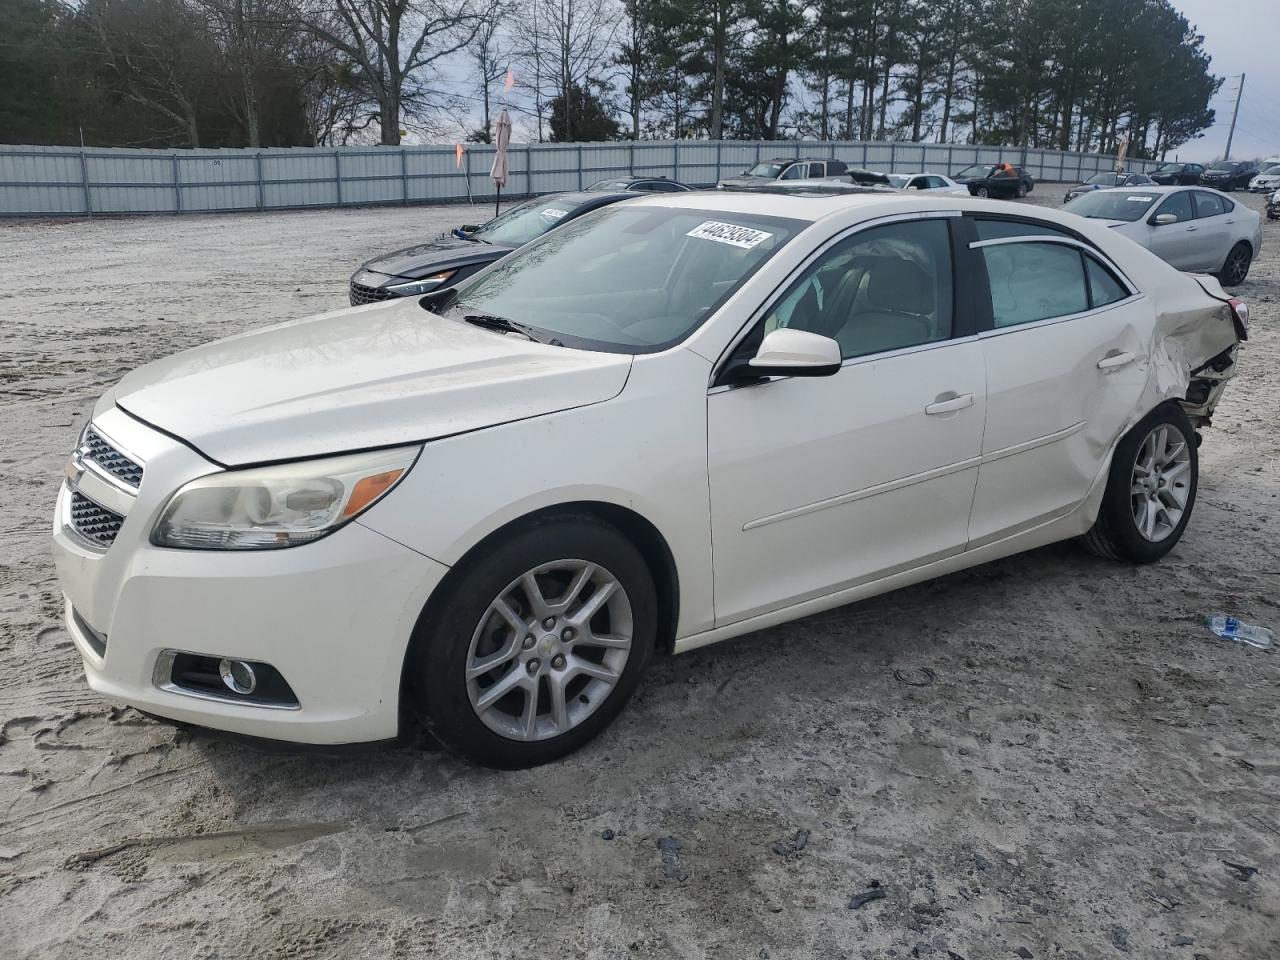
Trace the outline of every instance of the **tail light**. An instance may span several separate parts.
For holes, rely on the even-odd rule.
[[[1236,325],[1240,340],[1247,340],[1249,319],[1249,308],[1245,302],[1237,298],[1230,298],[1227,303]]]

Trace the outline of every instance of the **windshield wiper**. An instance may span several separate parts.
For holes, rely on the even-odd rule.
[[[477,326],[502,332],[512,332],[525,336],[529,341],[557,346],[563,346],[562,342],[535,327],[515,321],[505,317],[483,314],[468,314],[463,317],[464,321]]]

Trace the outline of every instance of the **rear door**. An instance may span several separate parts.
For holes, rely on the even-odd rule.
[[[1112,445],[1129,420],[1145,384],[1154,314],[1151,304],[1091,247],[1050,225],[991,223],[977,220],[974,271],[989,294],[989,311],[979,333],[987,376],[988,405],[976,494],[969,529],[970,549],[1020,533],[1067,514],[1083,500],[1103,468]]]
[[[1234,202],[1217,193],[1199,190],[1192,193],[1197,220],[1199,242],[1189,263],[1184,269],[1206,271],[1215,271],[1222,267],[1232,243],[1232,231]]]

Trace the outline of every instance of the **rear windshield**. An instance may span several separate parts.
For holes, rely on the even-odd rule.
[[[1081,216],[1092,218],[1134,222],[1146,215],[1157,198],[1157,194],[1125,190],[1100,190],[1087,193],[1066,204],[1062,209]]]
[[[444,308],[447,316],[461,320],[474,315],[499,317],[535,328],[547,338],[569,347],[631,353],[651,352],[678,343],[707,318],[746,279],[806,225],[805,221],[721,211],[620,204],[587,213],[508,257],[460,287],[456,301]]]

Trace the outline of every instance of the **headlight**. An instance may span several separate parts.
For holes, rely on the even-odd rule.
[[[411,468],[422,448],[414,446],[264,467],[215,473],[189,482],[171,497],[153,531],[150,542],[159,546],[192,549],[243,550],[286,548],[313,541],[339,528],[381,499]]]
[[[456,269],[442,272],[415,280],[394,284],[387,285],[385,289],[394,293],[399,296],[412,296],[430,292],[454,276]]]

